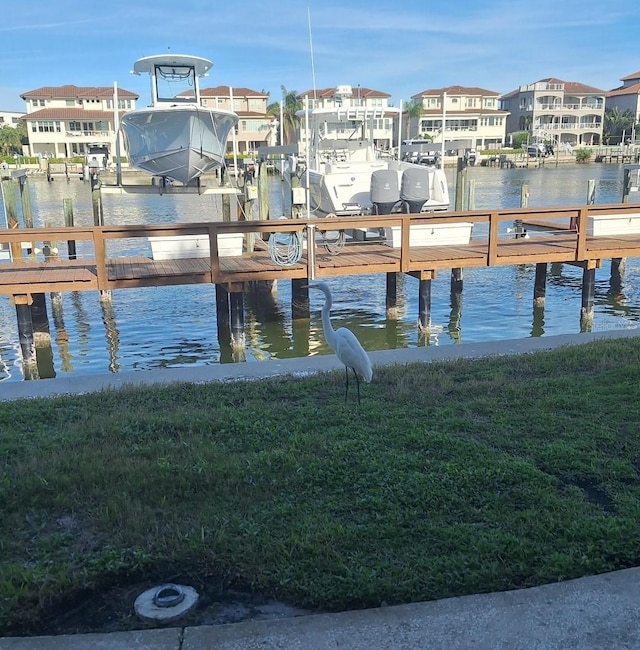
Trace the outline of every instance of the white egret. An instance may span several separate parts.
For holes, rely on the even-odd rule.
[[[338,358],[345,366],[345,376],[346,380],[345,401],[347,400],[349,383],[349,368],[353,371],[357,383],[358,403],[360,403],[360,392],[359,385],[360,379],[367,383],[371,382],[373,375],[373,369],[369,356],[351,330],[344,327],[334,330],[330,318],[330,312],[332,305],[332,294],[326,282],[310,282],[308,286],[322,291],[325,296],[325,303],[322,309],[322,323],[325,340],[335,353]]]

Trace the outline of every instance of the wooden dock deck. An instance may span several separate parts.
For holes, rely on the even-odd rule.
[[[13,296],[42,292],[84,291],[201,283],[223,284],[241,290],[245,282],[264,280],[298,279],[383,273],[408,273],[422,280],[434,278],[439,270],[455,268],[562,262],[592,268],[599,267],[603,259],[640,256],[640,232],[602,236],[587,235],[590,217],[601,215],[629,216],[629,220],[640,217],[640,205],[617,204],[560,208],[527,208],[502,211],[479,211],[405,215],[389,215],[330,219],[287,219],[217,223],[0,230],[0,242],[7,242],[15,248],[19,242],[29,240],[41,249],[41,242],[58,242],[59,256],[0,263],[0,293]],[[306,232],[306,242],[315,242],[310,251],[305,247],[299,260],[288,266],[281,265],[272,259],[266,246],[231,257],[219,257],[217,253],[217,234],[227,232],[255,233],[258,237],[272,233],[297,232]],[[111,240],[181,235],[209,235],[210,257],[154,261],[149,257],[106,254]],[[341,230],[366,227],[372,231],[393,226],[401,227],[401,247],[393,248],[380,241],[350,241],[335,255],[324,249],[313,232],[334,231],[339,224]],[[464,222],[473,222],[475,231],[469,243],[453,245],[409,246],[410,227],[418,225]],[[517,220],[534,223],[541,227],[527,238],[516,238],[499,225]],[[71,240],[90,252],[79,259],[67,259],[64,242]],[[567,229],[571,219],[577,226],[575,231]]]

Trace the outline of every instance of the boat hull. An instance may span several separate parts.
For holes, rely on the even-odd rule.
[[[210,110],[188,105],[173,105],[169,107],[153,107],[131,111],[122,115],[121,124],[125,146],[130,166],[143,170],[153,175],[164,177],[188,185],[203,174],[214,170],[223,165],[227,139],[230,131],[238,121],[237,115],[231,111]]]
[[[442,170],[408,163],[380,159],[364,163],[341,163],[325,164],[323,170],[308,170],[309,180],[310,208],[312,213],[322,216],[332,213],[342,216],[370,214],[373,210],[371,195],[371,179],[374,172],[381,170],[391,170],[397,173],[399,186],[403,170],[413,168],[428,169],[430,187],[429,198],[422,207],[422,211],[445,210],[450,207],[450,203],[446,178]],[[304,173],[301,182],[306,187],[306,177]]]

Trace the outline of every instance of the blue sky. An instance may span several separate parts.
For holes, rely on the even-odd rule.
[[[281,99],[281,86],[298,91],[347,84],[386,91],[396,106],[422,90],[453,85],[476,86],[502,94],[546,77],[579,82],[607,91],[619,85],[620,78],[640,69],[640,51],[637,34],[640,23],[636,3],[626,0],[606,4],[601,0],[537,0],[533,3],[514,0],[459,0],[455,2],[368,0],[250,0],[218,2],[211,0],[62,0],[21,3],[4,1],[0,20],[0,110],[25,110],[20,94],[46,85],[112,86],[115,81],[120,87],[140,94],[140,106],[149,102],[149,77],[129,74],[135,59],[165,52],[191,54],[211,59],[215,64],[202,86],[228,85],[270,92],[270,102]]]

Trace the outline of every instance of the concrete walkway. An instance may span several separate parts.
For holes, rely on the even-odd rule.
[[[347,650],[608,650],[640,650],[640,567],[528,589],[365,610],[213,626],[177,627],[117,633],[46,637],[0,638],[0,650],[326,650],[340,648]],[[9,399],[87,392],[136,384],[167,383],[173,381],[229,381],[289,374],[297,376],[342,367],[334,356],[325,356],[259,363],[219,365],[193,369],[139,372],[66,379],[43,380],[0,385],[0,398]],[[634,337],[640,332],[623,331],[376,352],[371,354],[374,364],[411,362],[525,353],[608,338]]]
[[[639,650],[640,640],[640,568],[621,571],[528,589],[375,609],[222,625],[69,636],[0,639],[0,650],[333,650],[337,648],[350,650]]]
[[[254,380],[286,375],[299,377],[314,373],[345,368],[333,354],[290,359],[243,363],[215,364],[207,366],[98,374],[77,377],[61,375],[53,379],[0,383],[0,399],[15,399],[95,392],[135,385],[165,384],[175,382],[194,382]],[[569,345],[581,344],[596,340],[640,336],[640,330],[615,330],[608,332],[601,332],[462,344],[458,345],[432,346],[370,352],[370,356],[374,365],[437,361],[442,360],[479,358],[489,356],[527,353]]]

